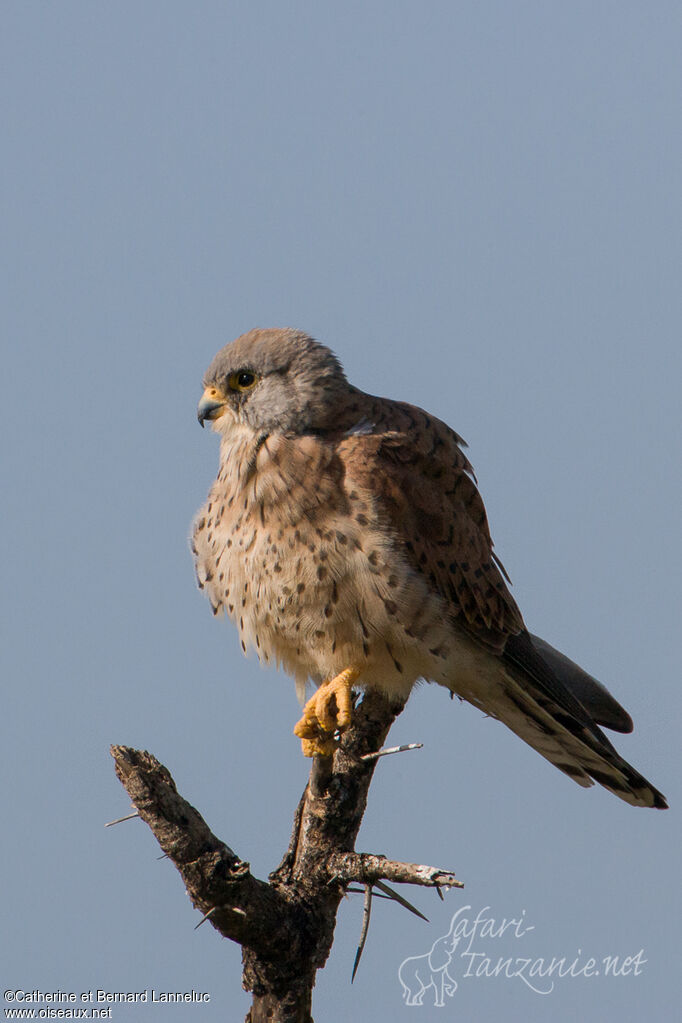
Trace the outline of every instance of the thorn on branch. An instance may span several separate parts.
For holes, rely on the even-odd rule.
[[[351,983],[353,983],[357,972],[366,941],[368,933],[371,914],[372,896],[372,885],[368,883],[365,887],[365,896],[363,908],[363,920],[361,933],[357,949],[352,972]]]
[[[196,930],[207,920],[216,912],[219,907],[215,906],[206,913],[204,914],[202,918],[199,922],[193,929]]]
[[[428,918],[423,914],[406,899],[387,885],[378,879],[375,883],[376,887],[388,897],[407,909],[415,915],[428,923]]]
[[[384,748],[372,753],[366,754],[359,758],[363,761],[371,761],[380,757],[412,750],[423,748],[424,743],[410,743],[388,748]]]
[[[346,888],[346,894],[365,894],[365,889],[361,888]],[[377,898],[382,899],[389,901],[394,901],[391,896],[380,893],[373,892],[373,898]]]
[[[104,825],[105,828],[107,828],[132,819],[141,817],[138,811],[135,812],[106,823]]]

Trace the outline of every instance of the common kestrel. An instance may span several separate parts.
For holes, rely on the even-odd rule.
[[[223,348],[208,369],[198,410],[199,422],[210,420],[221,439],[219,474],[194,524],[192,543],[199,586],[207,592],[215,614],[224,611],[237,623],[244,652],[253,647],[262,661],[279,663],[295,678],[301,699],[308,679],[318,686],[295,729],[307,755],[329,755],[352,714],[351,688],[376,687],[392,697],[406,697],[419,678],[437,683],[503,723],[577,783],[587,788],[596,781],[631,805],[666,808],[665,797],[619,755],[597,724],[625,732],[633,728],[629,717],[603,686],[550,646],[528,633],[493,548],[485,510],[462,439],[443,422],[412,405],[369,395],[350,384],[333,352],[295,329],[255,329]]]

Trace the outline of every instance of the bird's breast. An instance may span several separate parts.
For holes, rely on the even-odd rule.
[[[382,526],[370,495],[346,486],[332,451],[312,441],[289,446],[285,439],[268,439],[221,462],[221,472],[194,524],[193,545],[198,582],[208,595],[215,613],[225,612],[237,625],[243,650],[255,649],[261,661],[280,663],[300,683],[309,677],[318,682],[352,665],[364,668],[364,681],[407,692],[418,676],[432,677],[447,654],[444,646],[449,632],[438,602],[425,586],[423,578],[409,567],[399,547]]]

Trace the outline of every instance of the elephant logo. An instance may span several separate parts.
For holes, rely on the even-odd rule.
[[[421,1006],[426,992],[433,987],[434,1007],[443,1007],[445,995],[452,997],[457,989],[457,982],[450,974],[448,970],[460,939],[455,933],[456,913],[452,918],[448,933],[435,941],[428,953],[406,958],[399,967],[398,974],[403,991],[406,1006]]]

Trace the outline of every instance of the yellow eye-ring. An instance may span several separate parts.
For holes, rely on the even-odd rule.
[[[258,381],[258,376],[250,370],[242,369],[231,374],[228,378],[228,386],[232,391],[243,392],[247,391],[253,388]]]

